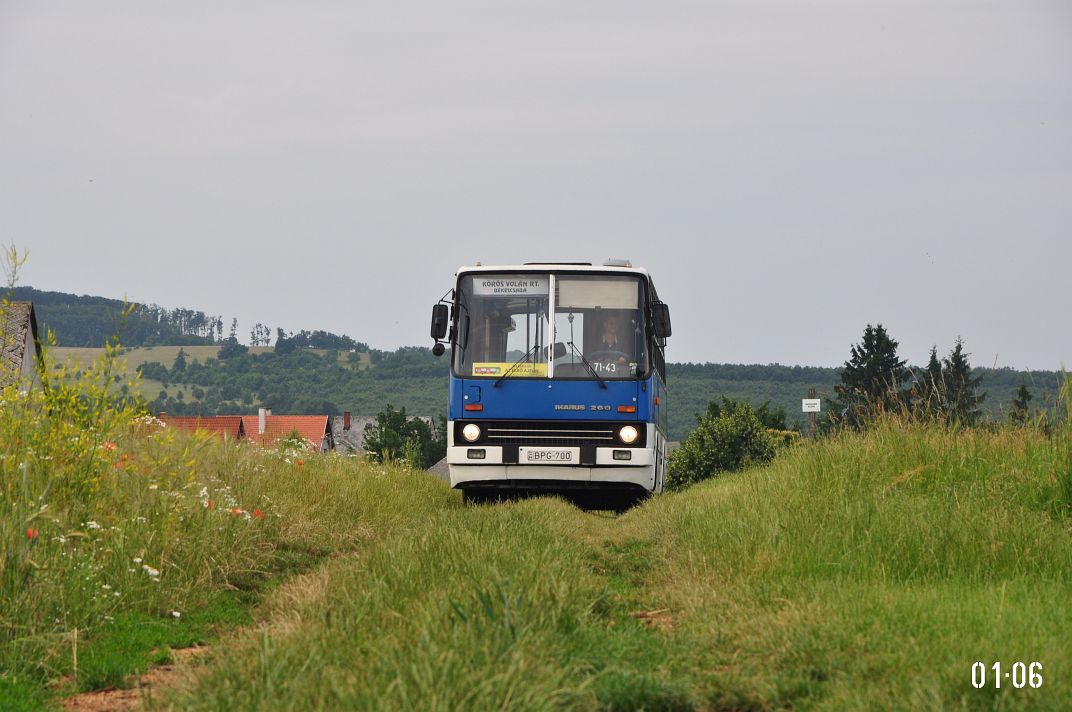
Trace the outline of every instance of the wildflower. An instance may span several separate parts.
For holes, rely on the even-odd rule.
[[[27,529],[26,535],[28,540],[31,541],[38,539],[39,535],[39,530],[35,528],[31,527]]]
[[[88,529],[94,530],[98,530],[102,528],[100,524],[95,521],[90,520],[83,525]]]
[[[111,590],[112,587],[110,585],[106,584],[102,584],[101,587],[104,590]]]
[[[159,486],[155,483],[152,484],[148,486],[149,491],[153,491],[158,490]]]
[[[114,442],[107,441],[102,444],[102,448],[107,451],[110,452],[115,450],[117,446]]]
[[[229,511],[235,516],[240,516],[246,512],[240,508],[236,507],[234,507]]]
[[[159,577],[160,571],[151,566],[147,564],[143,564],[142,568],[150,577],[155,578]]]
[[[141,564],[143,560],[143,559],[139,557],[135,557],[134,559],[133,557],[133,563],[137,564]]]
[[[263,518],[264,514],[262,510],[258,508],[253,511],[252,516],[255,518]]]
[[[181,617],[181,612],[177,611],[178,610],[174,610],[170,612],[172,617],[177,619]]]
[[[303,459],[297,459],[295,462],[296,465],[300,467],[304,466],[305,463]]]

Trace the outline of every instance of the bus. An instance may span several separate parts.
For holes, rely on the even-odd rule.
[[[433,353],[440,357],[450,347],[449,399],[446,458],[452,487],[460,489],[466,503],[543,493],[559,494],[586,508],[624,510],[663,488],[666,473],[667,399],[664,350],[671,328],[668,305],[660,301],[649,273],[623,260],[612,260],[598,266],[587,263],[530,263],[502,266],[468,266],[457,269],[454,287],[432,308]]]

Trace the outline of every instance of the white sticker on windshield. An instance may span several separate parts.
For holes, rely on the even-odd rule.
[[[547,277],[536,276],[528,277],[487,277],[473,276],[473,294],[481,296],[546,296],[549,290]]]

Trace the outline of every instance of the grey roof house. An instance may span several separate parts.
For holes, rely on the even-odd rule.
[[[376,416],[359,416],[351,417],[350,411],[346,411],[342,416],[333,416],[331,425],[336,451],[346,454],[354,453],[361,454],[365,452],[364,437],[365,427],[376,422]],[[428,416],[407,416],[407,420],[421,420],[429,425],[433,438],[438,435],[435,418]]]
[[[41,382],[39,371],[42,355],[36,318],[32,302],[16,302],[0,301],[0,387],[22,383],[27,390],[39,386]]]

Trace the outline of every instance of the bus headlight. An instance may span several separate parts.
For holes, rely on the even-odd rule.
[[[464,426],[461,432],[464,439],[469,442],[476,442],[481,437],[481,428],[474,423],[469,423]]]
[[[623,443],[628,445],[636,442],[639,436],[639,432],[636,427],[630,425],[626,425],[619,430],[618,437]]]

